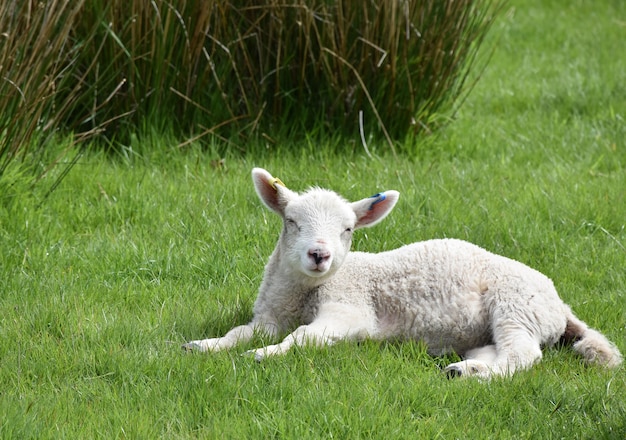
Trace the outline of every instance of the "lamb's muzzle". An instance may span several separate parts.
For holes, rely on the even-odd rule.
[[[330,257],[330,252],[324,250],[319,248],[309,250],[308,254],[312,259],[315,263],[316,266],[318,266],[323,262],[329,259]]]

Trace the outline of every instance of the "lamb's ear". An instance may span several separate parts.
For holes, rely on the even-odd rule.
[[[357,222],[354,228],[368,227],[374,225],[386,217],[393,208],[398,200],[399,196],[399,192],[392,190],[390,190],[353,203],[351,205],[357,217]]]
[[[254,168],[252,171],[252,179],[257,193],[262,202],[269,208],[282,216],[284,214],[284,210],[289,201],[296,197],[297,194],[288,189],[280,179],[273,177],[270,173],[263,169],[259,168]]]

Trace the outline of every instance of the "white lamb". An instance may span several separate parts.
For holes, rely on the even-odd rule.
[[[486,379],[493,375],[509,375],[520,369],[528,368],[542,358],[541,347],[554,344],[561,339],[567,342],[588,361],[613,368],[621,364],[622,357],[618,349],[601,334],[576,318],[568,306],[562,302],[549,278],[519,262],[491,253],[473,244],[459,240],[443,239],[414,243],[391,251],[375,254],[349,251],[354,229],[375,225],[388,214],[397,202],[400,193],[390,190],[351,204],[332,191],[314,188],[302,194],[291,191],[264,169],[254,168],[251,175],[257,192],[264,204],[283,218],[284,226],[277,245],[267,265],[254,308],[254,317],[249,324],[235,327],[222,337],[189,342],[184,348],[205,351],[218,351],[248,340],[258,331],[273,337],[294,330],[279,343],[250,351],[258,360],[271,355],[284,354],[295,344],[331,344],[339,340],[382,339],[412,339],[424,341],[430,353],[437,355],[453,351],[464,357],[463,361],[450,364],[444,369],[449,376],[476,376]]]

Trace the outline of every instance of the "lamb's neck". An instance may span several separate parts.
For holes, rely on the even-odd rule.
[[[267,292],[273,295],[287,295],[292,296],[301,293],[303,294],[321,284],[324,280],[319,280],[294,271],[292,267],[286,260],[279,244],[273,252],[266,266],[260,293]]]
[[[311,283],[310,277],[290,271],[281,257],[281,250],[277,247],[268,262],[255,305],[255,314],[258,318],[273,321],[277,324],[279,331],[284,331],[299,323],[310,322],[314,313],[315,293],[315,287],[320,283]]]

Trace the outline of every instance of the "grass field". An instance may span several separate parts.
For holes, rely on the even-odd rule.
[[[458,116],[445,130],[413,143],[414,157],[366,156],[356,139],[352,155],[335,156],[330,145],[313,145],[304,135],[299,153],[262,152],[244,157],[226,156],[224,166],[214,163],[219,154],[193,146],[174,152],[179,140],[155,134],[149,147],[134,144],[115,157],[96,152],[85,155],[58,187],[41,205],[39,193],[0,204],[0,438],[120,438],[615,438],[626,438],[626,375],[623,366],[613,372],[586,366],[567,348],[546,349],[543,362],[529,371],[484,383],[472,380],[447,380],[440,369],[454,358],[431,358],[420,343],[382,343],[342,344],[326,349],[298,348],[284,357],[258,363],[239,354],[264,342],[257,340],[229,352],[207,355],[184,353],[179,346],[187,340],[219,335],[248,319],[265,264],[280,230],[279,219],[260,206],[248,174],[253,165],[265,167],[296,191],[314,184],[333,188],[353,200],[390,188],[402,192],[397,208],[382,224],[355,234],[354,249],[377,251],[432,237],[458,237],[526,263],[549,275],[579,317],[603,332],[626,353],[626,57],[626,4],[620,1],[514,1],[494,28],[489,43],[497,45],[492,60]]]

